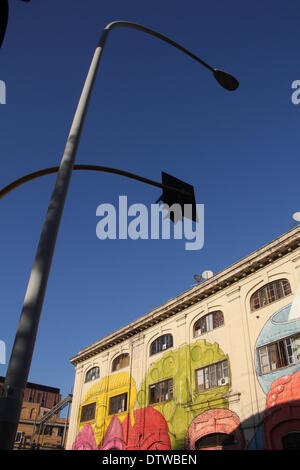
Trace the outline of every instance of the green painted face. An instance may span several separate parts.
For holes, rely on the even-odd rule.
[[[191,422],[196,416],[209,409],[216,408],[228,408],[228,401],[225,396],[229,389],[231,383],[221,386],[202,390],[201,392],[197,390],[196,375],[196,371],[212,364],[227,360],[229,365],[228,355],[225,355],[217,343],[211,344],[204,340],[197,340],[194,344],[183,346],[175,350],[166,351],[159,360],[150,367],[145,379],[140,388],[137,397],[137,408],[143,408],[149,406],[149,391],[152,384],[171,378],[173,378],[173,399],[156,404],[152,406],[160,412],[167,420],[172,449],[180,449],[184,448],[185,439],[188,428]]]

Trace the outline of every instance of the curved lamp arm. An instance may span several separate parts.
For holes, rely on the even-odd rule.
[[[154,181],[148,178],[143,177],[130,172],[118,169],[105,166],[86,164],[75,164],[72,170],[76,170],[83,171],[81,170],[104,172],[115,174],[139,181],[149,185],[164,189],[178,193],[187,194],[185,191]],[[50,167],[36,171],[19,178],[8,185],[0,189],[0,200],[9,193],[15,189],[32,180],[37,179],[43,176],[56,173],[59,171],[59,165],[54,167]]]
[[[169,44],[179,50],[193,59],[199,63],[212,72],[215,78],[222,87],[229,91],[233,91],[237,89],[239,85],[238,80],[230,74],[213,67],[204,61],[199,57],[178,43],[174,41],[168,37],[162,34],[144,26],[136,23],[125,21],[115,21],[108,24],[105,28],[100,38],[98,46],[104,47],[109,33],[112,29],[119,28],[127,28],[141,31],[145,33],[155,37]]]

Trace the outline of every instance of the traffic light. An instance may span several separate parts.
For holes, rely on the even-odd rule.
[[[197,216],[197,211],[194,190],[193,186],[187,183],[164,172],[162,172],[162,178],[163,192],[159,199],[155,202],[161,202],[168,205],[170,207],[174,204],[179,204],[181,208],[182,213],[182,217],[187,217],[191,214],[187,214],[185,205],[192,205],[192,215],[191,219],[196,222],[198,221]],[[170,219],[174,224],[174,213],[170,210]]]
[[[0,47],[1,47],[5,34],[7,26],[9,9],[8,2],[8,0],[0,0]],[[28,2],[31,0],[20,0],[24,2]]]

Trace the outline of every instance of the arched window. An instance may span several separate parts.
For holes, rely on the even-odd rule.
[[[220,311],[216,311],[208,314],[200,318],[194,325],[194,337],[197,337],[203,334],[221,326],[224,325],[224,317],[222,312]]]
[[[128,353],[124,353],[122,354],[121,354],[114,359],[112,365],[112,372],[119,370],[128,366],[129,364],[129,359],[130,357]]]
[[[215,448],[222,449],[227,448],[231,446],[234,446],[235,442],[235,439],[233,434],[218,433],[214,433],[205,436],[200,439],[196,441],[195,446],[196,450],[213,449],[217,449]]]
[[[282,444],[283,450],[298,450],[300,445],[300,432],[292,432],[282,437]]]
[[[173,337],[171,334],[167,334],[161,336],[154,341],[152,343],[150,349],[150,355],[153,355],[172,347],[173,347]]]
[[[278,279],[280,280],[273,281],[265,285],[255,292],[251,297],[250,302],[250,306],[252,312],[267,305],[282,298],[291,294],[291,289],[289,281],[286,279]]]
[[[87,372],[85,378],[85,382],[87,382],[95,380],[99,378],[100,372],[99,367],[93,367]]]

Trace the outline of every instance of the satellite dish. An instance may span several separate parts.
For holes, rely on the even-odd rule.
[[[292,217],[293,217],[293,218],[296,222],[300,222],[300,212],[295,212]]]
[[[202,281],[202,279],[200,275],[196,274],[193,276],[194,278],[197,282],[197,283],[201,283]]]
[[[206,270],[202,273],[202,277],[205,281],[206,280],[210,279],[214,275],[212,271],[208,270]]]

